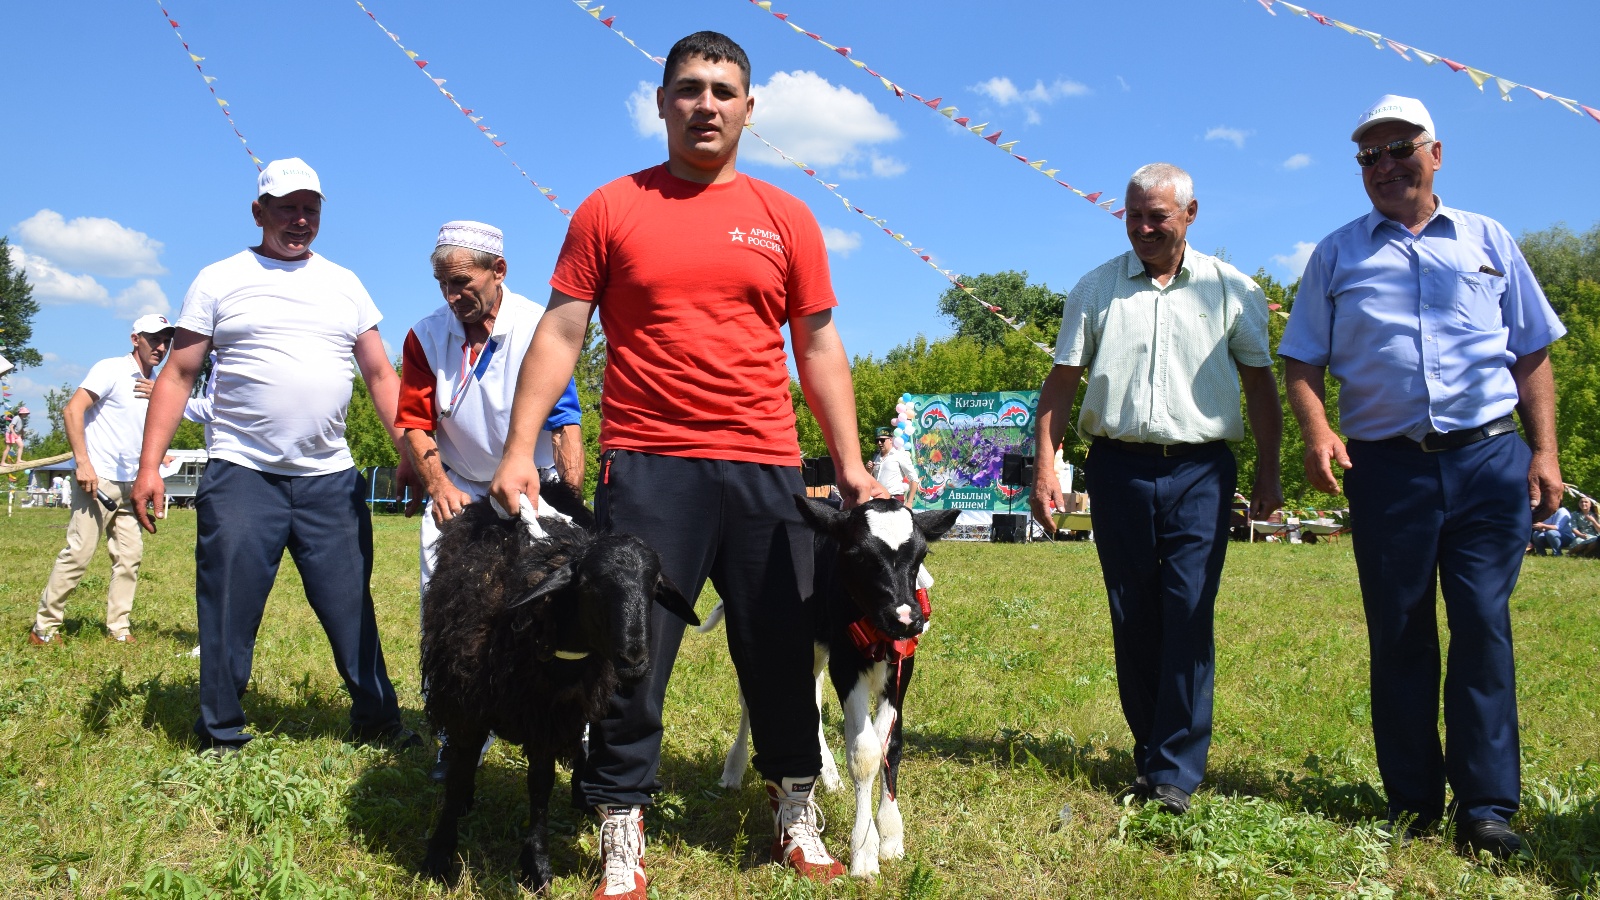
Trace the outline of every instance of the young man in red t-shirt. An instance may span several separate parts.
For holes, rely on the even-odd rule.
[[[664,575],[693,598],[709,576],[725,605],[729,647],[751,715],[756,767],[766,777],[775,818],[774,858],[817,880],[830,880],[844,871],[823,846],[811,792],[820,769],[810,630],[803,602],[812,584],[812,537],[791,499],[804,487],[781,326],[789,324],[802,386],[827,440],[847,506],[886,494],[861,464],[848,359],[832,321],[833,296],[821,231],[807,207],[785,192],[736,172],[737,143],[753,108],[748,57],[738,45],[717,32],[699,32],[678,42],[667,57],[657,108],[667,128],[668,162],[606,184],[582,203],[574,217],[552,278],[552,297],[528,353],[540,363],[522,367],[505,452],[490,491],[509,508],[537,495],[539,477],[531,464],[533,441],[575,366],[590,315],[598,307],[608,346],[603,396],[602,461],[595,508],[603,527],[640,536],[661,554]],[[642,811],[658,788],[663,700],[685,623],[656,609],[650,674],[638,684],[618,689],[608,716],[591,730],[590,753],[576,790],[600,814],[604,877],[595,897],[645,898]]]

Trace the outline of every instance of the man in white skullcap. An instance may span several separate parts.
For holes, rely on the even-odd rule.
[[[488,495],[489,484],[503,451],[518,375],[544,307],[504,287],[507,269],[500,229],[474,221],[450,221],[441,227],[430,261],[445,304],[415,324],[404,341],[401,387],[396,421],[428,498],[421,528],[421,589],[425,596],[434,561],[433,548],[441,527],[467,505]],[[538,439],[533,454],[544,481],[561,480],[581,499],[584,476],[584,451],[575,381],[571,381]],[[441,753],[431,777],[442,781],[446,773],[441,735]]]
[[[288,549],[331,647],[334,663],[351,697],[352,738],[404,747],[421,743],[402,723],[394,689],[386,672],[370,588],[373,553],[372,528],[364,485],[343,435],[356,364],[383,423],[393,423],[399,383],[378,331],[380,313],[356,274],[312,252],[324,199],[317,173],[299,158],[269,162],[260,175],[251,214],[261,231],[261,243],[201,270],[184,299],[171,355],[151,394],[132,506],[143,527],[155,531],[145,505],[163,511],[164,491],[158,468],[208,353],[215,349],[213,406],[207,443],[210,459],[197,493],[196,599],[200,650],[200,714],[195,726],[202,751],[231,752],[250,740],[241,699],[249,682],[257,633],[283,552]],[[402,456],[399,481],[410,481],[409,465]]]

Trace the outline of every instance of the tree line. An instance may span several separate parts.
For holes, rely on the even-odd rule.
[[[901,394],[1037,389],[1053,362],[1035,343],[1055,345],[1065,293],[1029,281],[1026,270],[959,277],[983,302],[952,286],[940,295],[937,308],[952,327],[952,335],[937,340],[918,335],[879,357],[869,354],[852,358],[861,454],[870,455],[873,429],[889,424]],[[1557,387],[1557,428],[1563,477],[1590,494],[1600,490],[1600,222],[1580,234],[1563,224],[1524,234],[1518,243],[1568,332],[1550,351]],[[0,353],[23,369],[42,364],[42,357],[32,345],[32,320],[39,307],[22,272],[11,264],[4,236],[0,241]],[[596,325],[592,325],[576,373],[584,418],[587,487],[592,492],[598,468],[600,404],[606,347]],[[394,466],[398,458],[361,378],[357,376],[345,430],[357,466]],[[1305,445],[1285,401],[1284,492],[1290,506],[1343,506],[1341,501],[1311,490],[1300,463]],[[66,383],[46,393],[46,431],[35,424],[27,456],[36,457],[68,450],[59,412],[76,388]],[[1254,276],[1277,314],[1269,316],[1271,345],[1276,351],[1299,282],[1281,282],[1259,267]],[[802,451],[807,456],[827,455],[820,430],[797,383],[791,385]],[[1239,484],[1252,483],[1256,448],[1249,434],[1235,449],[1240,459]],[[201,427],[185,420],[174,441],[174,448],[190,449],[204,446]],[[1088,448],[1070,433],[1064,450],[1069,460],[1080,466]],[[1014,330],[984,306],[994,305],[1021,327]],[[1336,410],[1337,384],[1328,379],[1329,411]],[[1283,360],[1275,357],[1274,367],[1282,384]]]

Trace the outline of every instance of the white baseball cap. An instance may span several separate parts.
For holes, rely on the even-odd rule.
[[[318,175],[309,165],[299,158],[289,158],[273,161],[267,164],[258,177],[258,187],[257,196],[268,195],[276,197],[282,197],[299,190],[309,190],[323,196]]]
[[[1360,116],[1351,137],[1351,141],[1359,141],[1362,134],[1372,126],[1389,122],[1402,122],[1420,127],[1434,138],[1438,137],[1430,114],[1419,99],[1387,94],[1380,98]]]
[[[452,246],[487,252],[499,257],[504,257],[503,242],[503,235],[500,229],[484,223],[467,220],[458,220],[445,223],[440,229],[435,246]]]
[[[175,326],[164,316],[156,314],[146,314],[134,320],[132,327],[132,334],[155,334],[165,331],[175,331]]]

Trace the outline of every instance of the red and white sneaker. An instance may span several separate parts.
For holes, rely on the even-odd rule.
[[[642,860],[645,844],[641,808],[637,806],[599,806],[595,808],[601,818],[600,843],[602,875],[600,884],[593,895],[594,900],[646,900],[647,881]]]
[[[814,777],[794,778],[783,778],[781,783],[767,781],[766,785],[774,815],[774,837],[772,855],[774,862],[790,867],[806,878],[819,883],[827,883],[844,874],[844,866],[832,857],[823,843],[821,835],[826,823],[820,809],[813,799]]]

